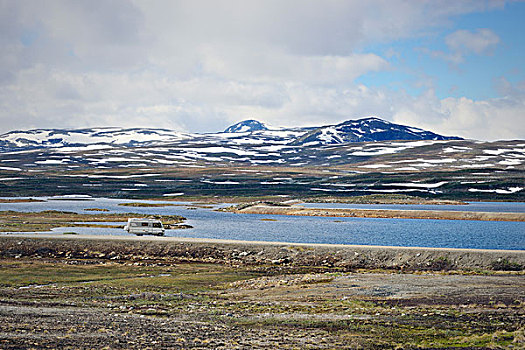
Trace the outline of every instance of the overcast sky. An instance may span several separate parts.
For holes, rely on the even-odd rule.
[[[439,133],[483,140],[525,138],[525,2],[471,0],[355,0],[275,0],[204,1],[52,0],[0,0],[0,132],[36,128],[76,128],[97,126],[158,127],[190,132],[219,131],[242,119],[256,119],[277,126],[305,126],[329,124],[375,115],[387,120],[428,129]]]

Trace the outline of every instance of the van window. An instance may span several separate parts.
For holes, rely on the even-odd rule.
[[[139,226],[140,225],[136,222],[132,222],[131,221],[130,226],[135,227]]]
[[[153,227],[157,228],[161,228],[161,223],[153,223]]]
[[[146,227],[148,226],[148,222],[143,222],[142,221],[141,226]]]

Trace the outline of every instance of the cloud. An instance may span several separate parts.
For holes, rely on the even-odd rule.
[[[449,35],[445,39],[445,41],[450,50],[467,54],[471,52],[478,54],[482,54],[485,53],[500,42],[500,38],[490,29],[478,29],[477,31],[473,32],[466,30],[459,30]]]
[[[351,82],[358,77],[369,72],[383,70],[388,67],[388,62],[376,54],[353,54],[345,56],[302,56],[276,50],[260,51],[256,50],[247,52],[243,50],[227,49],[216,47],[207,47],[203,52],[201,66],[203,73],[223,79],[229,79],[239,81],[251,81],[280,82],[288,81],[301,82],[306,82],[315,84]]]
[[[476,31],[458,30],[445,37],[445,43],[447,46],[449,51],[447,52],[424,49],[422,51],[427,53],[434,57],[443,59],[454,64],[460,64],[465,61],[465,57],[471,54],[483,55],[490,54],[500,41],[499,36],[489,29],[477,29]]]
[[[523,121],[523,112],[525,108],[525,89],[511,96],[476,101],[465,97],[438,99],[430,89],[426,94],[419,97],[410,99],[397,109],[393,117],[394,121],[410,125],[414,125],[448,135],[457,135],[467,138],[485,140],[516,139],[523,139],[525,135],[525,125]]]
[[[43,2],[24,0],[0,0],[0,131],[40,127],[139,126],[173,128],[184,131],[203,132],[220,130],[229,124],[247,118],[258,118],[276,125],[297,126],[339,122],[346,119],[376,114],[385,118],[411,119],[419,126],[435,126],[451,132],[456,130],[442,123],[450,114],[459,115],[467,110],[489,115],[482,102],[453,100],[439,101],[427,89],[427,98],[411,96],[403,92],[371,87],[356,83],[356,79],[368,73],[392,69],[387,57],[366,51],[366,45],[424,36],[449,24],[456,16],[503,6],[501,1],[457,0],[432,1],[381,0],[359,1],[333,0],[271,0],[249,1],[240,0],[144,1],[140,0],[84,1],[51,0]],[[485,54],[498,44],[488,31],[455,32],[448,39],[450,53],[464,57],[470,53]],[[512,114],[519,106],[520,92],[512,97],[515,107],[493,100],[484,102]]]
[[[344,87],[312,84],[306,81],[291,82],[287,81],[243,82],[202,77],[189,80],[161,79],[156,72],[144,72],[128,75],[121,72],[110,74],[91,74],[82,76],[49,70],[41,65],[32,70],[27,70],[20,76],[16,89],[0,94],[0,108],[5,114],[19,116],[5,120],[4,127],[8,130],[18,128],[22,119],[24,128],[43,127],[85,127],[94,126],[159,127],[196,132],[213,132],[241,119],[256,118],[277,126],[316,125],[338,123],[344,120],[374,115],[397,122],[427,129],[444,134],[487,140],[524,138],[525,132],[522,121],[525,108],[525,91],[523,82],[513,85],[503,79],[497,81],[507,93],[506,98],[479,100],[460,98],[439,99],[431,88],[418,96],[412,96],[404,92],[353,84]]]

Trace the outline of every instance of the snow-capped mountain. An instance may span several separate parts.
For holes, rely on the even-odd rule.
[[[206,144],[235,145],[273,145],[308,146],[338,144],[357,142],[370,142],[394,140],[460,140],[460,137],[447,137],[417,128],[391,123],[375,117],[347,121],[340,124],[318,127],[270,129],[264,124],[255,120],[246,120],[235,124],[229,127],[223,132],[204,134],[187,134],[165,129],[129,128],[55,129],[39,129],[24,131],[12,131],[0,136],[0,149],[4,150],[48,148],[99,146],[134,146],[167,145],[180,142],[197,145]]]
[[[256,120],[250,119],[252,120],[245,120],[237,123],[231,126],[224,130],[224,133],[237,133],[252,132],[262,130],[268,130],[268,128],[265,124],[260,122]]]
[[[353,142],[371,142],[395,140],[460,140],[463,138],[457,137],[449,137],[436,134],[432,132],[413,127],[406,126],[389,122],[376,117],[362,118],[364,119],[346,121],[340,124],[321,127],[307,133],[296,140],[293,144],[300,145],[316,145],[337,144]]]
[[[192,137],[191,135],[164,129],[130,128],[126,129],[122,128],[108,128],[76,129],[37,129],[25,131],[15,131],[9,132],[0,136],[0,148],[8,149],[11,148],[23,148],[70,147],[102,144],[123,146],[124,145],[130,146],[155,142],[170,142],[188,139]]]
[[[525,189],[523,185],[523,172],[525,168],[525,140],[482,142],[444,136],[416,128],[391,123],[372,117],[323,127],[246,129],[242,123],[228,132],[201,134],[187,134],[161,129],[137,129],[103,128],[67,130],[45,129],[9,132],[0,136],[0,191],[5,196],[78,193],[99,196],[126,196],[130,194],[147,198],[184,193],[190,195],[226,193],[230,194],[249,193],[253,194],[342,195],[377,193],[413,193],[433,195],[446,194],[468,198],[491,199],[495,196],[523,200]]]

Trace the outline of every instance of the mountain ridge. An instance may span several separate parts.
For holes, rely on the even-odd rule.
[[[186,134],[165,129],[124,128],[62,129],[38,129],[27,131],[16,131],[0,135],[0,189],[4,196],[79,194],[118,197],[136,196],[146,198],[180,195],[230,195],[242,193],[247,195],[348,196],[376,193],[408,193],[427,196],[492,200],[496,197],[524,201],[523,173],[525,164],[525,140],[488,142],[469,140],[441,140],[439,135],[417,128],[395,124],[376,118],[365,118],[322,127],[280,128],[229,133],[220,132],[211,134]],[[386,138],[400,138],[401,135],[411,140],[380,141]],[[374,142],[366,141],[373,137]]]
[[[418,128],[407,126],[386,121],[374,116],[355,120],[348,120],[335,125],[330,125],[318,128],[305,135],[295,142],[295,144],[309,145],[320,144],[336,144],[356,142],[373,142],[384,141],[407,140],[462,140],[463,138],[455,136],[444,136]]]
[[[230,142],[234,144],[246,143],[251,144],[259,144],[263,142],[269,142],[294,146],[309,146],[339,144],[362,142],[371,142],[405,140],[462,140],[462,137],[441,135],[414,127],[397,124],[375,117],[368,117],[355,120],[347,120],[338,124],[315,127],[280,128],[270,128],[265,124],[253,119],[245,120],[232,125],[222,132],[201,134],[183,133],[168,129],[103,127],[74,129],[35,129],[24,131],[12,131],[0,135],[0,148],[4,150],[14,149],[55,148],[98,144],[128,146],[144,145],[185,141],[198,143],[215,141],[221,144]]]

